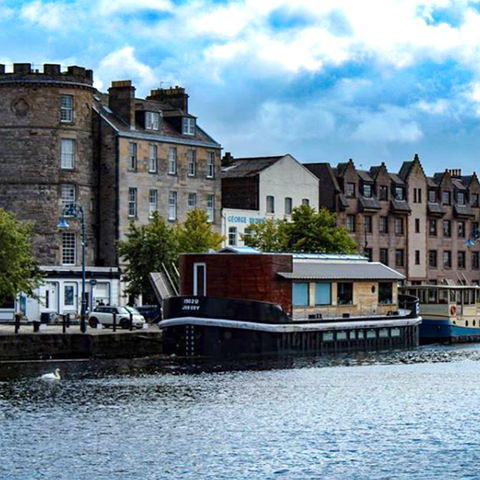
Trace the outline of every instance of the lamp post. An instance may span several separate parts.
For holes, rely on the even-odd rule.
[[[71,228],[65,217],[70,217],[82,220],[81,221],[81,231],[82,259],[82,286],[80,327],[82,333],[86,333],[86,323],[85,319],[86,313],[86,286],[85,255],[86,245],[85,220],[84,211],[81,205],[75,202],[73,202],[66,205],[63,210],[61,219],[56,228],[63,229],[61,230]]]

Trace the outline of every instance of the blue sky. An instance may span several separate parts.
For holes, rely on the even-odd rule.
[[[236,157],[290,153],[302,162],[327,161],[335,164],[353,157],[356,165],[366,168],[384,161],[393,170],[418,153],[427,173],[461,167],[465,173],[475,170],[480,149],[480,1],[454,0],[227,0],[220,1],[184,0],[0,0],[0,63],[11,64],[15,62],[76,64],[94,69],[96,86],[105,91],[112,80],[132,78],[141,97],[157,86],[183,85],[190,95],[190,110],[209,133]]]

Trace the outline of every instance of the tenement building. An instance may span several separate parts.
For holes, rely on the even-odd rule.
[[[93,86],[93,72],[77,66],[62,69],[60,65],[46,64],[37,69],[30,64],[15,64],[11,67],[0,65],[0,205],[21,219],[33,222],[35,254],[48,278],[38,293],[42,302],[21,298],[20,306],[30,318],[38,318],[41,313],[79,313],[79,308],[82,243],[80,218],[71,216],[66,219],[70,228],[59,232],[57,226],[68,205],[77,204],[83,208],[86,228],[87,301],[90,308],[100,301],[111,304],[126,301],[121,296],[119,280],[119,260],[116,253],[115,242],[124,238],[130,220],[146,224],[156,210],[171,223],[184,220],[188,209],[204,208],[213,224],[220,228],[220,146],[197,124],[197,120],[188,110],[188,96],[183,88],[156,89],[145,99],[135,98],[135,87],[129,81],[113,82],[108,94],[99,93]]]
[[[467,247],[467,241],[478,231],[480,218],[479,198],[480,194],[480,185],[476,174],[464,177],[458,169],[450,170],[427,177],[417,154],[412,161],[404,162],[398,173],[389,172],[383,163],[366,171],[357,169],[352,160],[333,167],[327,163],[304,164],[308,169],[318,177],[320,183],[319,196],[319,205],[336,213],[338,224],[346,227],[359,246],[359,250],[371,259],[391,266],[405,275],[409,283],[423,283],[480,284],[479,242]]]
[[[243,237],[248,226],[255,223],[262,223],[267,219],[290,219],[293,208],[303,204],[308,204],[318,210],[318,179],[308,169],[289,154],[280,156],[243,158],[235,158],[227,152],[222,161],[222,232],[226,238],[226,246],[244,246]]]

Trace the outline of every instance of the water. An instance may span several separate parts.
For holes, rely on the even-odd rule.
[[[215,364],[178,365],[174,363],[164,364],[156,360],[109,362],[84,362],[8,365],[0,367],[0,480],[60,480],[255,479],[453,479],[480,478],[480,416],[480,347],[456,348],[433,347],[413,352],[335,357],[319,359],[290,359],[279,362],[253,360],[247,363],[227,365]],[[39,375],[60,366],[65,378],[59,382],[47,383],[36,379]]]

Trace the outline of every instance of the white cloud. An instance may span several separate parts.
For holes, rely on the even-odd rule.
[[[448,110],[449,106],[449,102],[444,99],[439,99],[432,102],[421,101],[416,104],[416,106],[419,110],[430,114],[439,115],[445,114]]]
[[[78,25],[84,16],[82,12],[73,5],[69,5],[59,2],[50,2],[44,3],[40,0],[36,0],[22,6],[20,12],[20,16],[27,21],[38,25],[49,30],[70,30]]]
[[[174,7],[173,3],[169,0],[101,0],[96,6],[102,15],[112,15],[120,13],[125,14],[131,13],[143,10],[148,10],[162,12],[171,12]]]

